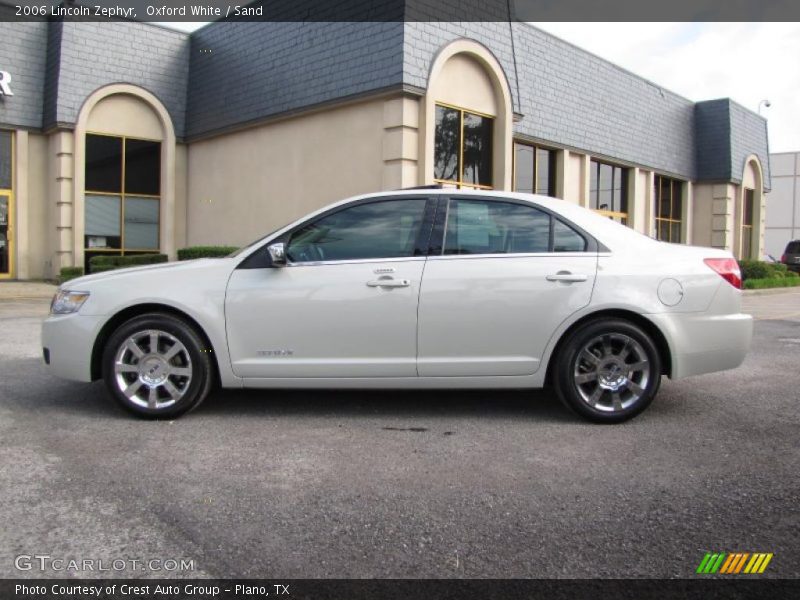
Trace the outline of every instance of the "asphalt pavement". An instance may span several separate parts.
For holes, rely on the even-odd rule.
[[[800,577],[800,372],[800,292],[747,296],[744,305],[758,317],[752,353],[738,370],[664,383],[654,404],[640,417],[618,426],[586,424],[567,412],[550,392],[508,391],[433,392],[229,391],[216,393],[196,411],[173,422],[146,422],[131,417],[108,398],[102,383],[84,384],[62,381],[48,375],[40,360],[39,325],[47,310],[47,300],[16,299],[0,301],[0,577],[91,576],[351,578],[691,577],[706,552],[734,551],[775,553],[763,577]],[[94,571],[70,571],[60,560],[93,561]],[[44,569],[32,562],[18,556],[46,556]],[[122,559],[125,568],[96,571]]]

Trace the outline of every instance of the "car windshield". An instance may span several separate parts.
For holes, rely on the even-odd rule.
[[[800,241],[793,241],[788,244],[786,250],[786,254],[800,254]]]

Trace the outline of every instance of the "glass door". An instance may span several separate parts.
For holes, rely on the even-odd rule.
[[[6,191],[0,191],[0,278],[8,278],[11,274],[11,250],[10,219],[11,197],[10,193]]]
[[[0,279],[6,279],[12,277],[13,253],[13,240],[12,236],[13,210],[12,177],[13,140],[11,132],[0,130]]]

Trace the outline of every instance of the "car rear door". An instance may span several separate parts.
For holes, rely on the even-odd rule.
[[[285,242],[288,265],[284,267],[268,267],[256,260],[245,261],[231,276],[226,293],[226,324],[231,362],[236,375],[247,378],[300,378],[416,377],[416,345],[418,297],[429,237],[433,221],[434,204],[424,197],[408,198],[388,197],[344,206],[310,220],[277,240]]]
[[[425,270],[420,297],[418,331],[418,371],[420,376],[508,376],[533,374],[539,369],[543,352],[552,334],[563,321],[590,302],[597,266],[597,244],[593,238],[562,219],[529,203],[508,199],[454,196],[442,199],[433,236],[440,236],[431,250]],[[443,204],[447,205],[446,221],[444,217]]]

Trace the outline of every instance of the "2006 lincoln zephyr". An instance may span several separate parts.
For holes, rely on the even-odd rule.
[[[115,271],[73,279],[59,289],[43,327],[44,360],[55,375],[86,382],[103,378],[112,395],[126,408],[143,417],[174,417],[199,405],[216,381],[224,387],[283,388],[539,388],[551,383],[562,401],[577,414],[596,422],[619,422],[635,416],[651,404],[664,374],[674,379],[737,367],[744,359],[752,337],[752,317],[740,313],[740,273],[736,261],[725,251],[657,242],[597,214],[563,201],[526,194],[417,189],[355,197],[322,209],[222,259],[205,259]]]

